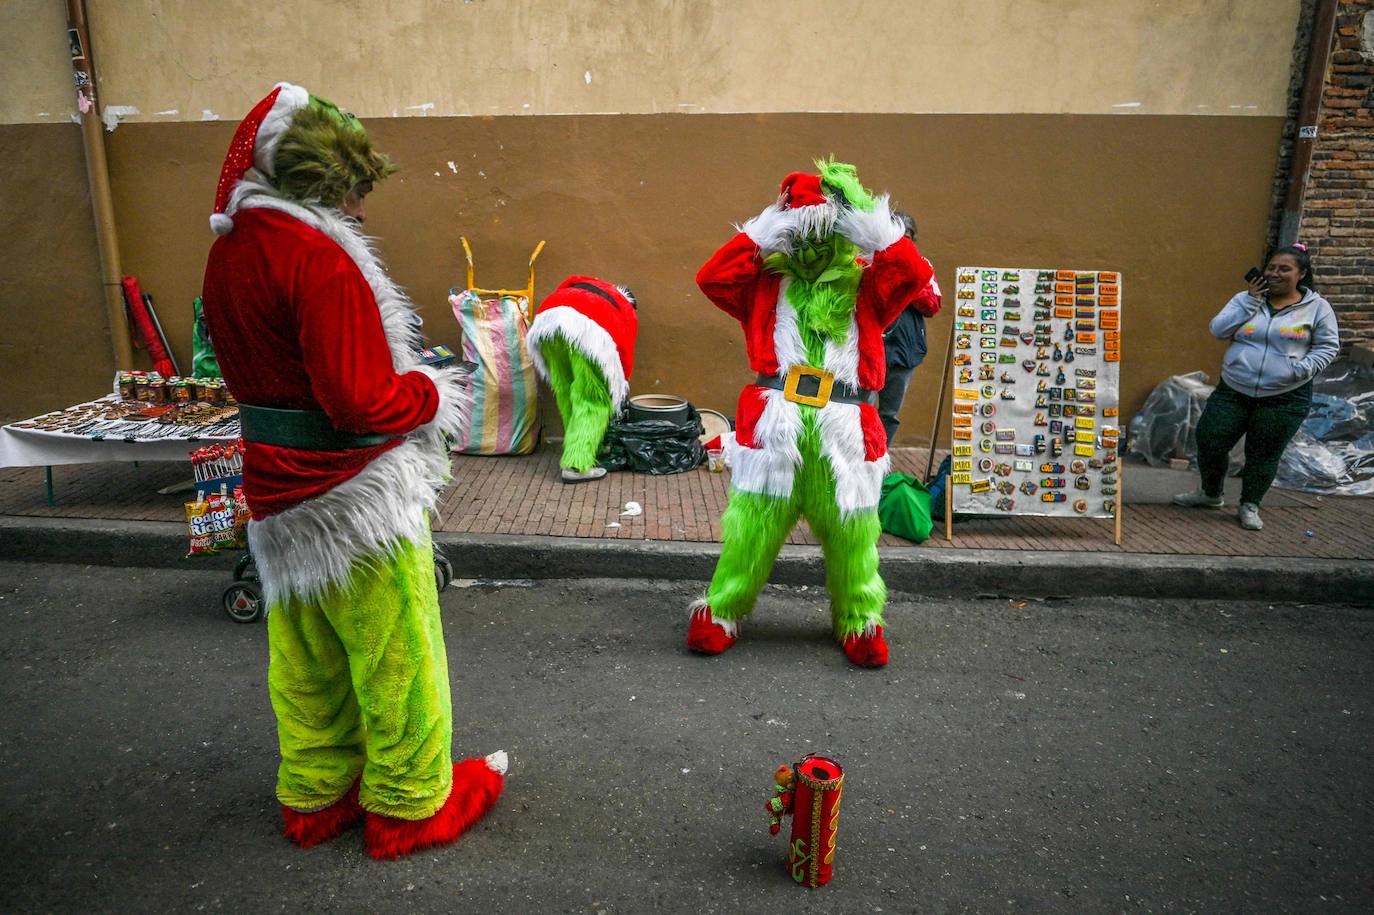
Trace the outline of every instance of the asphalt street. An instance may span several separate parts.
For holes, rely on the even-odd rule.
[[[366,858],[358,831],[306,852],[284,842],[273,792],[276,738],[265,687],[266,626],[232,624],[217,608],[224,572],[0,562],[0,911],[727,912],[1365,912],[1374,907],[1374,610],[1369,607],[1104,598],[1055,601],[943,600],[895,594],[888,613],[894,661],[882,672],[852,669],[830,638],[824,593],[799,587],[769,589],[735,649],[711,660],[684,653],[685,610],[699,583],[603,580],[456,584],[442,595],[456,712],[455,753],[510,752],[512,771],[500,805],[456,845],[385,864]],[[782,868],[786,836],[769,837],[764,809],[774,768],[812,751],[835,756],[847,772],[833,884],[815,891],[796,887]]]

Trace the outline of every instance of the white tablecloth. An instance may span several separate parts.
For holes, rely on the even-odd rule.
[[[87,436],[57,431],[17,428],[15,424],[0,427],[0,467],[41,466],[118,461],[189,461],[189,451],[208,444],[236,440],[239,436],[236,422],[230,434],[211,436],[196,436],[194,428],[183,430],[175,429],[172,437],[130,441],[110,438],[95,440]],[[149,430],[166,431],[167,427],[149,423]]]

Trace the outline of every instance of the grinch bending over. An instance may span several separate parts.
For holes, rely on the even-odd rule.
[[[872,400],[886,376],[882,331],[932,279],[932,271],[890,210],[887,195],[875,198],[859,183],[853,166],[818,160],[819,175],[794,172],[783,181],[779,200],[752,219],[701,268],[696,281],[708,298],[743,325],[750,366],[759,376],[742,390],[737,409],[735,442],[729,453],[732,475],[728,505],[722,517],[723,549],[705,598],[690,607],[687,647],[702,654],[719,654],[735,644],[742,619],[750,613],[784,541],[801,515],[822,542],[835,636],[852,663],[879,668],[889,660],[882,615],[887,591],[878,571],[878,499],[889,464],[885,434]]]
[[[637,329],[637,302],[629,290],[591,277],[571,276],[541,303],[526,339],[536,370],[553,391],[565,431],[560,467],[563,483],[577,483],[605,477],[606,469],[597,465],[597,455],[612,416],[622,409],[627,398]]]

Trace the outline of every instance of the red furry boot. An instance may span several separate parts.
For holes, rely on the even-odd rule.
[[[282,806],[283,835],[302,848],[308,848],[320,843],[334,839],[361,821],[364,812],[359,804],[359,783],[355,782],[345,795],[330,805],[316,811],[304,812]]]
[[[689,627],[687,635],[687,647],[693,652],[711,655],[720,654],[734,645],[738,637],[738,623],[734,621],[719,621],[715,619],[708,604],[704,601],[698,601],[690,607]]]
[[[421,849],[452,843],[492,807],[502,792],[508,761],[504,751],[499,751],[484,758],[470,758],[454,764],[452,792],[441,808],[429,817],[421,820],[405,820],[371,812],[367,813],[364,837],[368,852],[374,859],[394,859]]]
[[[862,632],[850,636],[843,640],[842,647],[848,659],[857,666],[869,668],[883,667],[888,663],[889,657],[888,647],[885,640],[882,626],[873,626],[865,628]]]

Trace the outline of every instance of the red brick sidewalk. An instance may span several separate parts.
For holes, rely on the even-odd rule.
[[[443,493],[435,529],[448,532],[711,542],[719,540],[719,516],[724,507],[728,475],[698,471],[666,477],[618,473],[597,482],[570,486],[558,482],[557,449],[546,447],[532,457],[454,457],[455,482]],[[1126,499],[1122,547],[1112,544],[1112,524],[1104,521],[1023,517],[975,518],[956,524],[953,543],[944,542],[939,524],[934,538],[917,548],[1127,552],[1141,554],[1301,557],[1356,560],[1374,560],[1374,499],[1315,496],[1285,492],[1264,508],[1265,530],[1251,533],[1239,530],[1232,513],[1182,509],[1166,504],[1131,504],[1130,464],[1122,474]],[[54,467],[55,505],[46,505],[42,468],[0,469],[0,515],[104,519],[181,521],[183,494],[158,495],[156,490],[190,478],[185,464],[102,464]],[[894,469],[923,476],[927,458],[923,449],[896,449]],[[791,543],[815,543],[803,524],[791,536]],[[631,500],[643,507],[638,517],[622,514]],[[884,546],[910,545],[907,541],[884,535]]]

